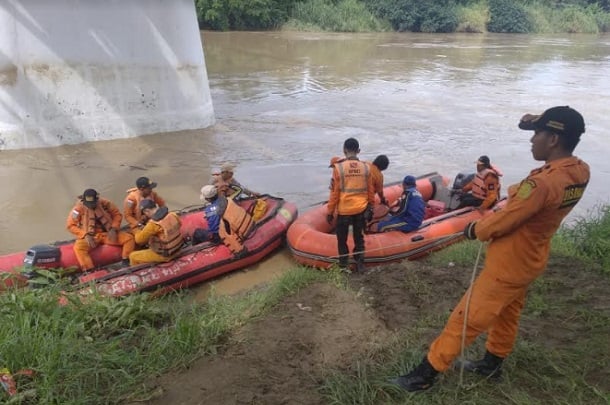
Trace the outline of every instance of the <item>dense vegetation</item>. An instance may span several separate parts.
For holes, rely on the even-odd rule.
[[[384,31],[388,30],[418,32],[487,32],[510,33],[543,33],[556,32],[579,33],[594,33],[610,31],[610,0],[255,0],[233,0],[229,1],[207,0],[195,0],[200,28],[215,30],[265,30],[280,29],[351,32]]]

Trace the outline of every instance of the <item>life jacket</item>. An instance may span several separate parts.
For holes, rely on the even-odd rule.
[[[139,208],[139,205],[143,198],[138,188],[133,187],[127,190],[127,195],[125,199],[124,210],[123,214],[126,220],[132,228],[136,227],[137,223],[142,221],[144,216]],[[153,190],[150,195],[145,199],[150,199],[154,201],[159,207],[165,206],[165,201],[158,196]],[[136,219],[135,223],[130,217],[132,217]]]
[[[367,163],[354,159],[348,159],[336,164],[340,176],[339,181],[340,192],[339,201],[339,214],[349,214],[358,213],[364,211],[368,204],[368,181],[370,174],[370,169]]]
[[[177,215],[173,213],[167,213],[164,217],[158,220],[153,217],[150,221],[160,226],[163,230],[162,234],[151,237],[149,241],[149,247],[156,253],[165,257],[170,257],[180,250],[184,242],[183,238],[180,231],[181,225]],[[157,211],[162,210],[167,212],[166,208],[161,208]]]
[[[221,174],[216,173],[212,175],[212,179],[211,184],[217,186],[218,194],[226,197],[232,199],[242,193],[242,188],[233,182],[223,180]]]
[[[476,198],[481,200],[485,200],[487,196],[487,190],[485,186],[485,180],[487,176],[491,175],[499,177],[497,172],[493,169],[485,168],[483,171],[477,172],[472,182],[472,195]],[[500,186],[498,181],[498,186],[497,195],[500,196]]]
[[[243,242],[247,239],[254,228],[255,223],[251,215],[246,212],[246,210],[230,199],[227,199],[227,205],[222,218],[219,230],[219,235],[224,244],[234,253],[239,253],[244,249]]]
[[[108,232],[112,227],[112,218],[109,212],[104,208],[107,207],[107,202],[100,198],[95,209],[88,208],[81,202],[77,203],[76,210],[80,211],[81,216],[80,219],[79,228],[86,230],[86,233],[96,234],[102,232]]]
[[[267,211],[268,204],[266,200],[262,198],[258,198],[254,204],[253,203],[252,209],[251,216],[252,214],[252,219],[256,222],[263,218]]]

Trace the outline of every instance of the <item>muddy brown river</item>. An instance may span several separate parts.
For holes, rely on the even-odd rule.
[[[575,153],[592,165],[592,180],[585,196],[570,218],[582,215],[600,203],[609,203],[608,184],[610,147],[610,35],[530,36],[513,35],[343,34],[266,32],[201,32],[217,124],[204,130],[156,134],[134,139],[99,142],[45,149],[0,152],[0,254],[22,249],[37,243],[71,238],[63,225],[77,194],[91,186],[121,206],[126,190],[134,185],[136,178],[144,175],[159,183],[158,191],[173,210],[198,203],[199,188],[208,181],[211,170],[227,160],[236,164],[236,177],[249,188],[295,201],[301,210],[327,197],[329,157],[341,154],[343,139],[353,136],[360,140],[363,159],[373,159],[377,154],[388,154],[391,163],[385,178],[389,180],[436,171],[451,177],[461,171],[474,170],[474,160],[483,153],[504,171],[503,184],[516,183],[538,164],[531,157],[529,140],[531,133],[517,129],[518,118],[526,112],[536,113],[555,105],[570,105],[583,113],[588,129]],[[274,276],[293,264],[284,250],[246,272],[239,272],[217,284],[217,288],[232,293]],[[210,287],[210,283],[196,292],[204,294]]]

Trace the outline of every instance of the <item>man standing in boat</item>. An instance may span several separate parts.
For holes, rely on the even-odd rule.
[[[158,207],[154,201],[150,199],[144,199],[139,203],[139,208],[144,216],[149,220],[141,231],[136,232],[135,241],[140,246],[148,245],[149,248],[132,252],[129,256],[130,266],[146,263],[160,263],[170,261],[175,257],[182,247],[184,240],[181,234],[181,222],[179,216],[173,212],[169,212],[167,207]]]
[[[559,106],[548,109],[541,115],[525,114],[519,123],[519,128],[533,131],[531,152],[535,160],[546,162],[543,166],[533,170],[520,184],[511,186],[508,191],[508,202],[504,208],[481,220],[468,224],[464,231],[465,238],[489,241],[483,270],[453,311],[443,331],[431,345],[427,354],[419,365],[409,373],[394,380],[395,384],[408,391],[418,391],[427,389],[434,384],[436,375],[447,370],[463,348],[469,345],[482,333],[487,333],[486,352],[481,360],[463,362],[464,369],[495,379],[500,376],[503,361],[511,352],[517,337],[519,318],[525,302],[527,288],[544,272],[549,256],[551,239],[564,219],[581,198],[589,181],[590,170],[587,164],[572,154],[585,130],[585,124],[582,115],[568,106]]]
[[[382,172],[386,170],[389,166],[389,158],[385,155],[378,155],[370,165],[371,174],[374,190],[374,192],[378,195],[380,199],[380,203],[384,205],[389,205],[384,195],[384,176]]]
[[[355,138],[348,138],[344,143],[343,149],[346,159],[333,165],[332,186],[327,207],[327,222],[332,225],[336,209],[337,215],[336,231],[339,257],[339,267],[348,269],[349,255],[347,240],[350,224],[352,227],[354,246],[353,257],[356,262],[356,268],[358,272],[364,271],[364,253],[365,249],[364,236],[364,230],[366,222],[372,219],[374,199],[374,190],[369,165],[358,159],[359,143]]]
[[[502,176],[501,172],[492,165],[488,156],[484,155],[477,160],[477,172],[473,180],[464,186],[461,191],[465,194],[460,195],[460,205],[456,208],[462,208],[468,206],[478,207],[483,210],[490,208],[500,199],[500,184],[499,177]]]
[[[77,238],[74,244],[75,255],[82,271],[88,271],[95,267],[89,251],[102,244],[122,246],[122,255],[123,263],[127,264],[130,253],[134,250],[135,246],[133,235],[119,230],[122,220],[122,216],[115,204],[105,198],[101,198],[95,189],[87,189],[82,194],[68,216],[66,224],[67,229]]]

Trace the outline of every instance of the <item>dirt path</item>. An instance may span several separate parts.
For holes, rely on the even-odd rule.
[[[321,404],[325,402],[318,391],[321,383],[328,370],[347,369],[356,361],[365,357],[368,350],[385,346],[399,332],[424,315],[448,313],[466,288],[470,278],[470,269],[457,267],[435,268],[423,262],[407,262],[402,264],[369,270],[365,275],[350,275],[350,290],[346,291],[327,284],[314,284],[287,298],[267,315],[248,324],[235,335],[222,353],[197,360],[188,370],[164,375],[156,382],[164,394],[148,404]],[[551,287],[544,295],[551,302],[578,290],[588,306],[610,313],[610,301],[606,293],[610,285],[607,277],[592,282],[591,273],[576,269],[571,262],[553,261],[545,279]],[[522,319],[522,336],[552,345],[569,346],[579,331],[578,321],[561,327],[548,328],[555,320],[533,322]],[[431,329],[430,338],[440,331]],[[608,379],[610,375],[599,377]]]

